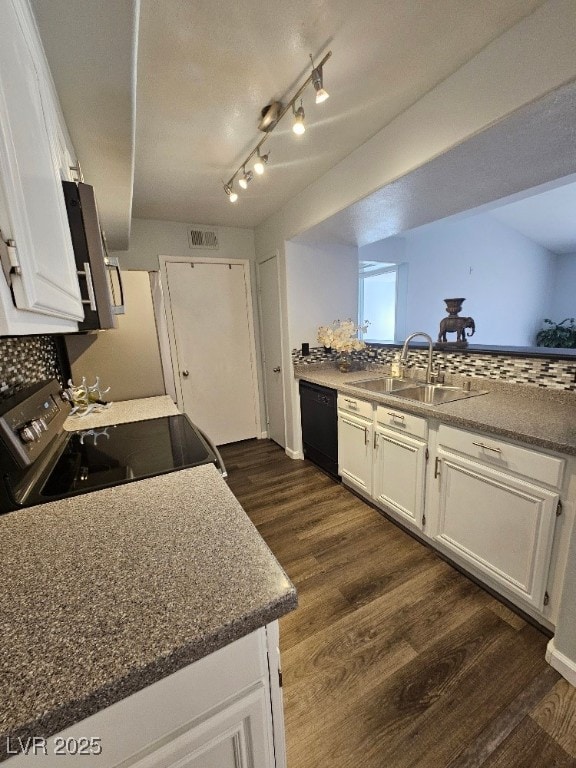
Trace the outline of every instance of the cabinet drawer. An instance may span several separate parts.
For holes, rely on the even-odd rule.
[[[412,435],[423,439],[427,438],[428,429],[426,420],[417,416],[383,405],[378,405],[376,411],[376,419],[378,424],[397,430],[403,433]]]
[[[439,445],[473,457],[477,460],[499,469],[519,474],[538,482],[557,488],[561,486],[565,462],[564,459],[517,446],[494,437],[468,432],[440,424],[438,435]]]
[[[338,409],[364,417],[371,420],[373,415],[373,408],[372,403],[347,395],[339,393],[337,403]]]

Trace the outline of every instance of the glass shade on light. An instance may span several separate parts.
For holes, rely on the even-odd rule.
[[[248,187],[249,182],[251,181],[253,176],[252,171],[244,171],[243,175],[242,176],[238,181],[239,185],[242,189],[246,190]]]
[[[258,152],[257,158],[254,165],[254,172],[259,175],[264,175],[265,166],[268,162],[268,154],[264,155],[260,155]]]
[[[326,92],[322,86],[321,88],[317,89],[315,102],[318,104],[322,103],[328,99],[329,95],[327,91]]]
[[[233,191],[232,187],[227,184],[223,187],[231,203],[235,203],[238,199],[238,197],[237,193]]]
[[[302,106],[301,105],[294,114],[294,123],[292,127],[293,132],[297,135],[302,135],[306,130],[304,122],[305,114]]]

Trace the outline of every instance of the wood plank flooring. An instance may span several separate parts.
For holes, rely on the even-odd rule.
[[[229,485],[299,591],[299,608],[280,621],[288,768],[576,768],[576,692],[545,661],[546,637],[391,522],[307,461],[292,461],[273,442],[255,440],[224,446],[221,451],[229,473]]]

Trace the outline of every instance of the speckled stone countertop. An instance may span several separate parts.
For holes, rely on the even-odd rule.
[[[295,589],[214,466],[206,465],[17,511],[0,517],[0,538],[2,542],[0,608],[0,760],[6,758],[7,737],[48,736],[67,727],[274,620],[297,606]]]
[[[69,431],[97,428],[107,426],[111,424],[118,424],[175,415],[180,412],[169,395],[123,401],[113,402],[107,407],[100,411],[94,411],[82,417],[76,414],[69,416],[64,424],[64,428]]]
[[[486,394],[440,405],[427,405],[392,395],[382,395],[354,386],[354,382],[381,377],[387,374],[385,370],[364,370],[342,373],[334,366],[312,365],[295,366],[294,373],[295,377],[326,386],[362,399],[397,407],[402,410],[465,428],[494,434],[566,454],[576,455],[576,393],[546,390],[534,386],[505,383],[483,378],[471,378],[473,390],[490,390]],[[461,384],[462,378],[455,376],[445,383]]]

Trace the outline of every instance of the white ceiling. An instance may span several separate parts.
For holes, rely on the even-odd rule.
[[[140,10],[133,215],[137,217],[248,227],[257,225],[482,49],[489,42],[543,4],[544,0],[329,0],[244,0],[241,4],[222,0],[142,0]],[[105,3],[89,0],[34,0],[41,32],[71,132],[85,168],[120,168],[127,155],[122,142],[115,142],[115,131],[131,129],[130,115],[126,116],[130,87],[126,56],[132,30],[126,22],[127,7],[139,5],[135,0],[117,0]],[[256,129],[260,109],[272,99],[288,98],[309,73],[309,52],[318,60],[328,49],[334,53],[324,70],[325,85],[331,96],[323,105],[315,106],[310,85],[304,96],[308,129],[301,139],[293,137],[288,114],[267,141],[271,159],[265,177],[254,180],[235,206],[230,204],[221,188],[262,135]],[[98,185],[99,196],[110,208],[103,217],[109,236],[126,236],[111,211],[115,203],[126,213],[125,189],[103,178]],[[125,103],[116,92],[97,87],[99,76],[106,83],[113,83],[117,72]],[[131,182],[129,161],[123,177]],[[83,48],[90,55],[81,67]],[[82,109],[90,105],[90,121]]]
[[[491,210],[490,215],[556,254],[576,253],[576,183],[570,183]]]

